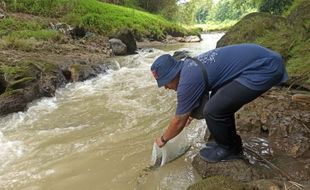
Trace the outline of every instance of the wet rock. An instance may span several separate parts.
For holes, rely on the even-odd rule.
[[[310,179],[310,164],[309,159],[305,159],[295,158],[288,155],[283,154],[281,155],[275,155],[274,157],[270,162],[280,169],[282,172],[286,173],[286,175],[290,176],[291,180],[293,181],[300,182],[309,181]]]
[[[84,65],[79,63],[75,63],[75,64],[70,65],[69,70],[71,73],[71,78],[73,82],[82,81],[84,81],[91,78],[93,78],[98,75],[97,74],[95,71],[91,66],[92,65]]]
[[[4,19],[6,16],[4,10],[0,8],[0,19]],[[5,6],[4,5],[4,7],[5,7]]]
[[[137,46],[136,41],[132,32],[128,29],[123,29],[116,33],[117,34],[113,36],[114,38],[119,39],[126,45],[127,49],[127,53],[130,54],[135,54],[137,49]]]
[[[3,74],[0,74],[0,95],[5,92],[5,91],[7,87],[7,82],[6,82],[4,77]]]
[[[53,97],[57,88],[62,87],[68,82],[67,78],[66,78],[63,73],[60,69],[53,73],[54,74],[48,73],[42,73],[42,74],[39,80],[39,93],[44,97]]]
[[[261,190],[282,190],[283,186],[283,182],[278,181],[274,180],[261,179],[263,180],[258,180],[247,183],[248,184],[248,188],[250,189]]]
[[[258,135],[264,133],[272,144],[274,150],[285,152],[289,155],[295,157],[301,157],[306,153],[309,148],[310,128],[310,111],[309,104],[301,104],[301,103],[292,101],[289,92],[284,93],[284,92],[275,89],[266,93],[261,97],[243,107],[236,115],[236,119],[239,132]]]
[[[178,60],[180,60],[189,56],[190,56],[190,52],[185,50],[181,50],[183,51],[175,51],[173,55],[174,58]]]
[[[222,175],[230,177],[235,180],[240,181],[250,181],[260,179],[264,179],[271,178],[275,176],[275,174],[271,172],[266,168],[262,166],[253,166],[249,164],[244,160],[237,160],[225,162],[213,163],[209,163],[203,160],[198,155],[194,157],[192,164],[200,176],[204,178],[217,175]]]
[[[50,63],[37,61],[22,61],[14,63],[7,63],[5,66],[1,67],[1,72],[4,73],[2,78],[2,82],[3,92],[0,96],[0,115],[4,115],[9,113],[26,110],[27,103],[39,98],[46,96],[50,97],[54,95],[57,87],[59,87],[67,82],[60,69],[56,66]]]
[[[70,34],[70,30],[71,31],[73,30],[73,26],[72,28],[69,24],[64,23],[60,23],[60,22],[55,24],[51,22],[50,25],[53,30],[56,30],[61,32],[65,34]]]
[[[87,33],[86,29],[82,27],[77,26],[75,27],[69,31],[69,33],[73,39],[79,39],[85,37]]]
[[[187,190],[228,190],[226,189],[233,190],[249,190],[249,188],[247,185],[237,181],[229,177],[222,176],[218,175],[220,176],[215,176],[204,179],[187,188]]]
[[[99,66],[100,67],[100,71],[101,73],[106,71],[107,70],[116,70],[120,69],[120,66],[118,62],[114,59],[113,59],[107,58],[109,59],[100,60],[95,63],[95,65]]]
[[[21,90],[15,90],[9,93],[2,94],[0,97],[0,115],[5,115],[14,112],[22,111],[25,110],[26,107],[28,102],[33,100],[37,97],[35,96],[30,96],[36,94],[29,90],[26,91],[26,90],[19,89]]]
[[[180,37],[174,37],[170,35],[167,35],[165,40],[163,40],[167,43],[175,43],[179,42],[184,38]]]
[[[118,39],[113,38],[109,40],[110,45],[114,54],[117,55],[126,55],[127,53],[127,47],[122,41]]]
[[[199,36],[187,36],[185,37],[184,38],[184,42],[188,43],[199,42],[202,40]]]

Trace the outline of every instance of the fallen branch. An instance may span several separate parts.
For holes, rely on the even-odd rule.
[[[289,183],[290,183],[294,186],[295,186],[299,189],[303,189],[304,187],[304,186],[296,182],[292,181],[292,177],[275,165],[269,161],[264,158],[249,147],[245,146],[243,146],[244,149],[252,154],[258,158],[259,158],[259,161],[263,162],[273,169],[280,173],[283,176],[287,179]],[[286,186],[285,184],[285,188],[286,190]]]
[[[263,162],[273,169],[277,171],[283,176],[286,178],[288,179],[286,180],[292,181],[292,177],[290,176],[282,170],[272,163],[264,158],[260,155],[250,148],[246,146],[243,146],[243,148],[247,151],[248,151],[253,154],[257,157],[259,158],[259,160]]]

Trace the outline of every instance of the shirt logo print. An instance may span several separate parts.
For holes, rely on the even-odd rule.
[[[217,50],[212,50],[214,51],[210,51],[206,53],[201,55],[202,56],[197,57],[202,61],[208,63],[206,64],[215,63],[216,61],[216,57],[218,54]]]

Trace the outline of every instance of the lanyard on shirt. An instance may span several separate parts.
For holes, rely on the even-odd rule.
[[[195,58],[189,57],[187,57],[187,58],[192,60],[197,63],[200,67],[203,75],[205,87],[205,91],[208,91],[208,87],[209,85],[208,80],[208,76],[207,71],[202,62],[199,60]]]

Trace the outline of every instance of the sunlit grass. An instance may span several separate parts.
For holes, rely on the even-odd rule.
[[[225,20],[224,22],[214,21],[209,21],[205,24],[196,24],[195,27],[198,27],[204,29],[202,30],[208,32],[213,31],[225,31],[227,30],[238,22],[237,20]]]
[[[81,26],[92,32],[105,35],[110,35],[124,28],[128,28],[132,30],[137,38],[141,38],[145,37],[153,39],[163,39],[168,33],[171,34],[183,36],[195,32],[187,29],[178,24],[168,21],[160,15],[154,15],[149,13],[134,9],[115,5],[101,2],[96,0],[44,0],[40,1],[34,0],[24,0],[22,1],[8,1],[8,6],[11,10],[28,13],[41,16],[46,16],[59,18],[62,21],[74,26]]]

